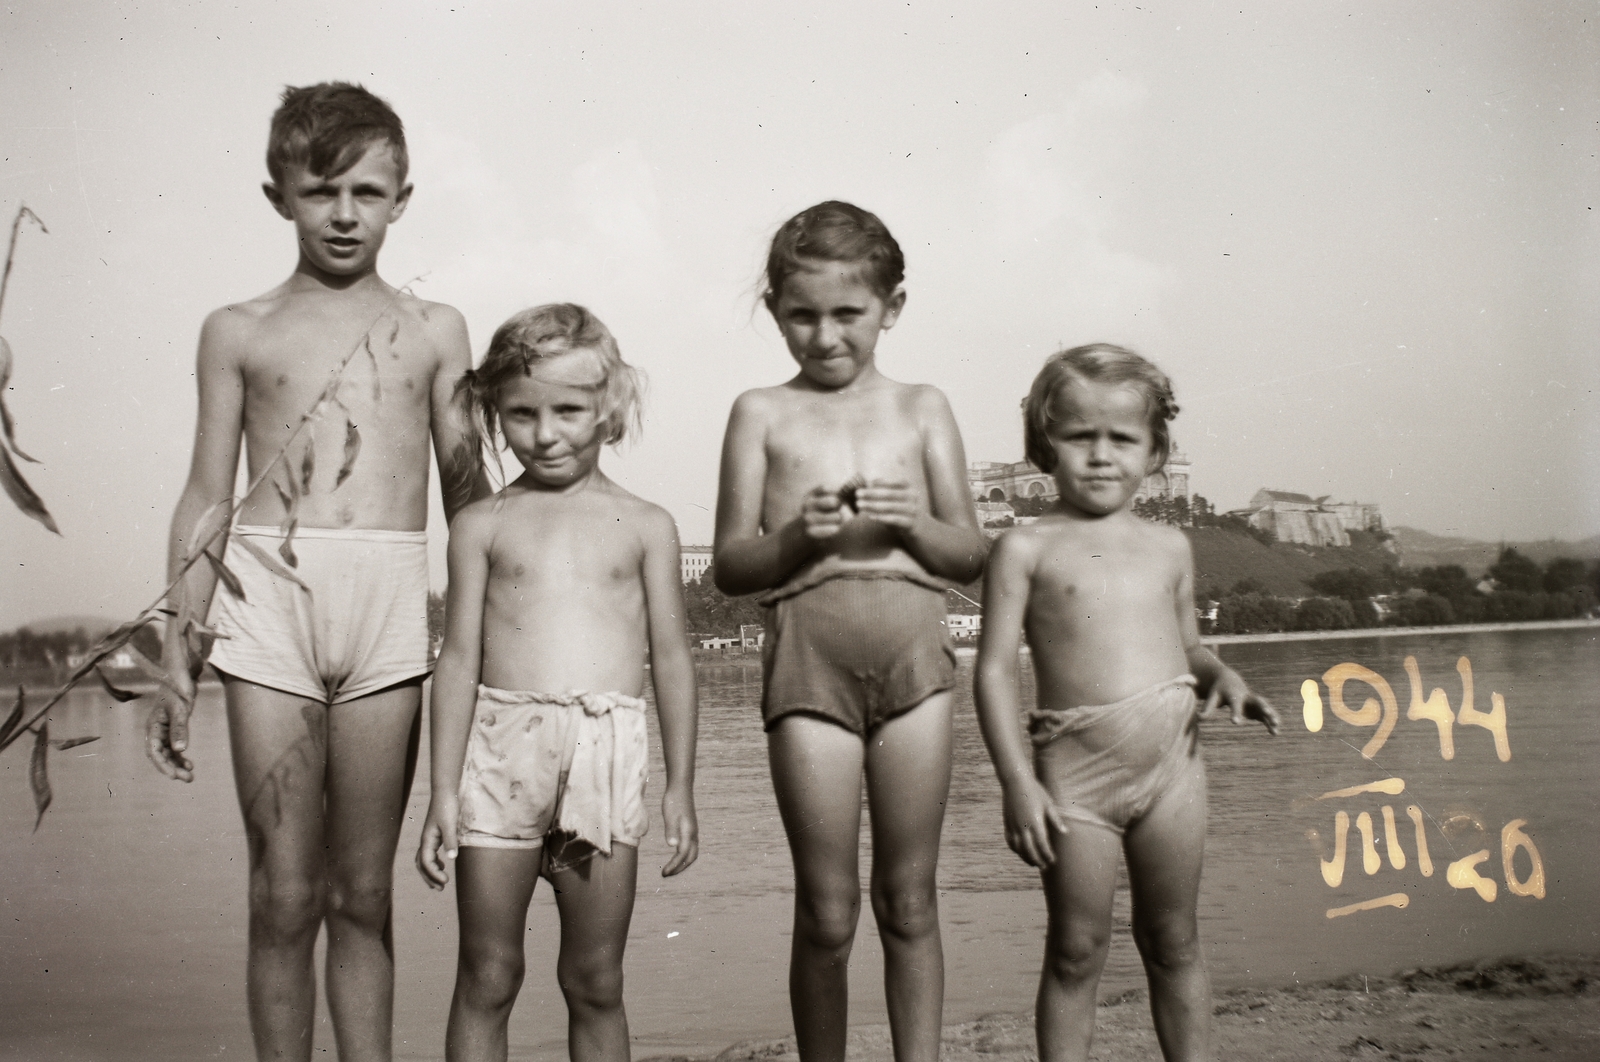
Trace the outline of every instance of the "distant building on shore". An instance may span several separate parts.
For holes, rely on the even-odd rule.
[[[706,545],[683,545],[680,550],[682,583],[686,585],[699,580],[712,563],[713,547]]]
[[[1263,488],[1253,495],[1248,506],[1228,513],[1245,519],[1252,527],[1271,533],[1278,542],[1320,546],[1347,546],[1351,543],[1347,531],[1355,530],[1378,533],[1386,530],[1377,503],[1331,502],[1328,495],[1314,498],[1304,494]]]
[[[1021,498],[1055,499],[1059,495],[1053,477],[1024,460],[1010,463],[983,461],[973,462],[968,465],[969,486],[974,501],[1003,504]],[[1147,477],[1136,492],[1134,500],[1190,498],[1190,476],[1191,462],[1174,444],[1167,461],[1161,469]]]

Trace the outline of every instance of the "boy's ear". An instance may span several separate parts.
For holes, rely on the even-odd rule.
[[[262,191],[277,213],[286,220],[292,220],[291,216],[282,191],[273,181],[263,182]]]
[[[886,330],[892,327],[896,322],[906,302],[907,294],[903,286],[898,286],[885,301],[885,313],[881,327]]]
[[[404,213],[409,202],[414,186],[408,182],[398,192],[388,220],[392,223],[398,220]]]

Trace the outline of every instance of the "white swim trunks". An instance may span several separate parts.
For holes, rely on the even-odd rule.
[[[292,543],[299,562],[294,571],[311,592],[269,570],[237,540],[244,535],[275,558],[284,537],[279,528],[241,525],[232,530],[224,558],[245,592],[242,600],[219,581],[210,612],[210,625],[227,638],[216,641],[209,662],[221,673],[329,704],[348,701],[424,675],[432,670],[427,622],[428,569],[425,533],[364,529],[299,528]]]

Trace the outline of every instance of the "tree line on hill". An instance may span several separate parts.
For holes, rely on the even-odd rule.
[[[1350,567],[1319,573],[1307,581],[1314,595],[1297,599],[1273,594],[1253,578],[1240,579],[1230,587],[1200,586],[1196,595],[1204,632],[1217,634],[1356,629],[1384,626],[1421,626],[1575,618],[1593,614],[1600,602],[1600,563],[1558,557],[1543,565],[1507,546],[1482,581],[1474,579],[1458,564],[1411,569],[1395,566],[1381,571]],[[766,618],[754,595],[730,597],[717,590],[709,567],[702,577],[685,585],[686,624],[692,638],[737,636],[741,625],[762,625]],[[99,637],[84,628],[43,633],[24,627],[0,635],[0,668],[61,670],[90,650]],[[1198,495],[1188,511],[1198,526],[1225,526],[1238,518],[1220,517]],[[444,597],[429,594],[429,625],[436,646],[443,636]],[[150,659],[160,658],[159,636],[153,628],[140,629],[133,644]],[[1017,499],[1024,507],[1039,500]],[[1041,512],[1052,503],[1040,503]]]
[[[13,631],[0,633],[0,667],[19,670],[34,669],[63,670],[76,665],[99,641],[104,632],[92,633],[82,626],[67,630],[36,632],[24,626]],[[135,648],[152,660],[159,660],[161,653],[160,635],[151,627],[143,627],[130,639]]]
[[[693,580],[684,587],[686,625],[692,642],[699,638],[738,636],[741,625],[760,625],[766,623],[765,610],[757,602],[758,595],[730,597],[715,587],[712,566],[708,566],[700,578]]]
[[[1395,566],[1381,571],[1352,567],[1318,573],[1307,581],[1316,595],[1298,599],[1272,595],[1252,579],[1241,580],[1226,590],[1213,586],[1201,587],[1195,596],[1207,618],[1206,633],[1253,633],[1304,630],[1335,630],[1395,626],[1422,626],[1576,618],[1593,614],[1600,599],[1600,560],[1588,565],[1574,558],[1557,558],[1542,566],[1513,548],[1505,547],[1483,581],[1472,578],[1459,564],[1412,569]]]

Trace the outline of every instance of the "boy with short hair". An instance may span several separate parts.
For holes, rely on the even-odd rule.
[[[310,1058],[315,1004],[314,944],[323,921],[328,925],[328,998],[341,1059],[389,1059],[393,979],[391,899],[393,857],[415,762],[421,688],[428,671],[426,524],[430,435],[439,463],[447,518],[486,488],[454,387],[471,362],[465,323],[457,310],[399,293],[378,276],[375,264],[389,225],[403,214],[411,193],[402,123],[387,104],[359,86],[336,82],[286,90],[271,124],[264,194],[296,231],[300,259],[290,279],[262,296],[212,312],[201,330],[197,370],[199,405],[192,465],[169,538],[169,571],[206,540],[209,513],[233,494],[242,434],[254,490],[239,503],[223,560],[239,586],[220,588],[211,564],[191,566],[181,590],[182,613],[205,617],[220,637],[210,660],[224,680],[235,781],[249,841],[249,1008],[259,1058]],[[148,754],[169,778],[193,779],[186,752],[194,678],[182,623],[168,623],[162,661],[180,689],[160,694],[148,724]]]

